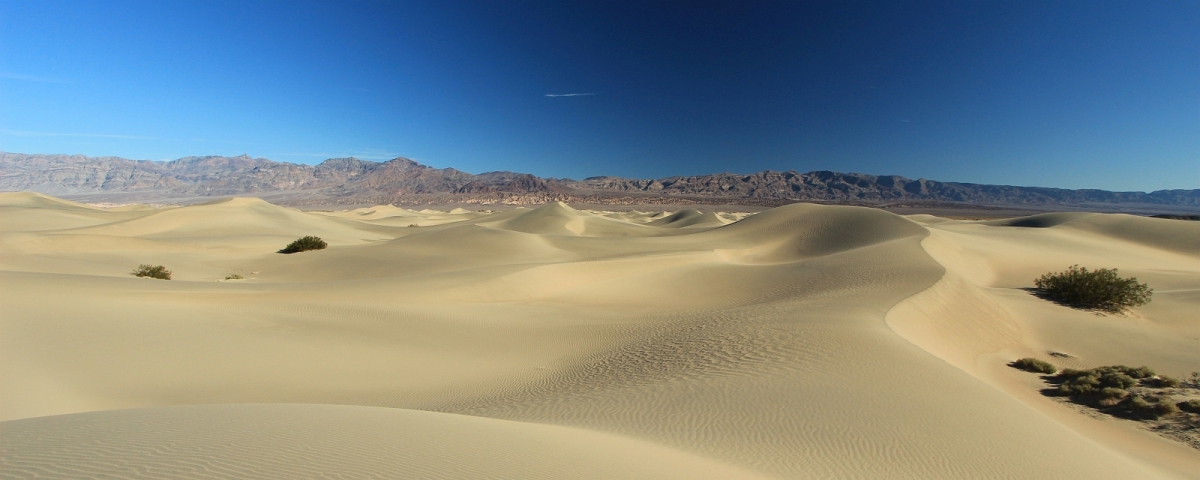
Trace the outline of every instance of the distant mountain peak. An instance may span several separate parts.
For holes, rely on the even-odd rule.
[[[316,203],[471,202],[543,203],[561,200],[595,203],[741,203],[772,205],[801,201],[864,203],[926,201],[997,205],[1102,205],[1133,204],[1169,206],[1200,211],[1200,190],[1166,190],[1147,193],[970,184],[906,178],[898,175],[876,175],[823,170],[808,172],[766,170],[748,174],[725,173],[648,179],[596,176],[578,180],[541,178],[530,174],[502,171],[472,174],[452,168],[436,169],[401,156],[380,163],[349,157],[328,159],[314,166],[272,161],[243,154],[235,157],[191,156],[166,162],[136,161],[115,157],[89,157],[78,155],[0,153],[0,191],[33,191],[54,195],[89,194],[123,194],[175,198],[203,196],[259,195]]]

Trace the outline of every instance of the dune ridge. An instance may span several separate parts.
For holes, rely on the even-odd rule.
[[[1142,362],[1174,375],[1195,365],[1200,326],[1189,313],[1200,307],[1200,257],[1191,250],[1196,231],[1160,220],[1118,216],[1070,216],[1063,222],[1035,218],[999,224],[901,216],[865,207],[789,205],[733,221],[714,212],[593,213],[558,204],[495,213],[414,211],[385,206],[339,212],[305,212],[242,199],[165,210],[133,209],[116,216],[24,194],[0,194],[0,209],[22,221],[0,236],[0,474],[5,476],[171,478],[235,473],[239,476],[412,476],[418,478],[813,478],[1196,478],[1197,452],[1126,424],[1084,417],[1039,395],[1030,379],[1004,365],[1013,358],[1067,351],[1066,366]],[[1099,317],[1040,301],[1024,290],[1034,276],[1074,263],[1119,268],[1156,286],[1156,300],[1128,317]],[[274,251],[304,233],[329,239],[327,250],[281,256]],[[132,278],[127,269],[145,262],[163,263],[177,274],[171,282]],[[292,468],[272,459],[273,449],[296,461]],[[232,272],[246,279],[222,282]]]

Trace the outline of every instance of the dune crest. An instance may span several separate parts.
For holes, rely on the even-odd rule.
[[[649,222],[648,225],[660,227],[666,227],[679,228],[696,226],[707,227],[721,226],[731,222],[721,218],[712,212],[702,213],[694,209],[685,209],[664,217]]]

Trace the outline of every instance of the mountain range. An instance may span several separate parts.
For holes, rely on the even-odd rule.
[[[999,206],[1106,206],[1137,205],[1184,211],[1200,211],[1200,189],[1145,192],[1121,192],[943,182],[897,176],[815,171],[806,173],[765,171],[749,174],[725,173],[652,179],[633,179],[605,176],[576,180],[538,177],[530,174],[503,171],[473,174],[450,168],[433,168],[403,157],[377,163],[353,158],[333,158],[316,165],[296,164],[246,156],[193,156],[165,162],[75,155],[0,153],[0,191],[33,191],[54,195],[113,199],[164,200],[203,197],[245,195],[269,198],[278,203],[300,205],[385,203],[410,204],[481,203],[544,203],[550,201],[603,204],[737,204],[771,206],[799,201],[857,204],[923,202]]]

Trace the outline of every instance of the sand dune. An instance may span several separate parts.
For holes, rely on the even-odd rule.
[[[104,210],[69,201],[30,192],[2,192],[0,197],[0,232],[27,232],[55,230],[90,226],[135,218],[145,211],[116,211]]]
[[[660,234],[642,226],[576,210],[560,202],[555,202],[530,210],[518,209],[519,214],[507,218],[480,223],[489,227],[539,235],[560,235],[602,237],[647,236]]]
[[[200,478],[304,478],[327,477],[442,479],[457,478],[502,479],[546,478],[753,479],[761,476],[643,441],[585,430],[421,411],[345,406],[297,405],[215,405],[113,411],[46,417],[5,423],[5,454],[0,457],[0,468],[11,477]]]
[[[219,200],[185,208],[167,209],[124,221],[77,229],[70,233],[121,237],[154,238],[166,237],[175,242],[190,239],[207,243],[217,238],[228,238],[240,243],[250,238],[268,238],[276,243],[281,239],[292,239],[307,234],[316,234],[340,244],[352,244],[389,237],[379,229],[361,223],[332,218],[321,218],[292,209],[274,205],[257,198],[235,198]]]
[[[379,206],[339,212],[312,212],[319,215],[342,218],[347,218],[367,222],[371,224],[399,227],[424,226],[437,225],[457,222],[481,216],[482,214],[460,208],[456,208],[449,212],[442,212],[430,210],[425,210],[418,212],[390,205]]]
[[[13,478],[97,476],[151,478],[361,476],[435,478],[1200,478],[1200,453],[1123,421],[1088,417],[1037,394],[1036,379],[1004,365],[1020,356],[1036,356],[1079,368],[1111,363],[1147,364],[1174,375],[1200,369],[1200,258],[1197,223],[1097,214],[1051,214],[999,222],[956,221],[855,207],[790,205],[747,217],[685,210],[667,214],[585,212],[560,204],[490,214],[376,207],[340,212],[302,212],[243,198],[179,208],[111,212],[31,194],[0,194],[0,426],[0,475]],[[1041,301],[1024,290],[1037,275],[1073,264],[1121,268],[1156,287],[1155,301],[1127,316],[1098,316]],[[290,255],[273,253],[293,238],[310,233],[327,239],[330,249]],[[177,274],[172,282],[132,278],[128,269],[146,262],[165,264]],[[246,280],[215,282],[236,271]]]
[[[712,212],[702,213],[694,209],[685,209],[662,218],[649,222],[651,226],[681,228],[684,227],[713,227],[720,226],[730,223]]]
[[[1200,254],[1200,236],[1196,236],[1196,225],[1191,222],[1133,216],[1121,214],[1063,213],[1052,213],[1014,219],[984,222],[988,225],[1035,228],[1044,228],[1077,229],[1104,236],[1181,253],[1190,254]]]

